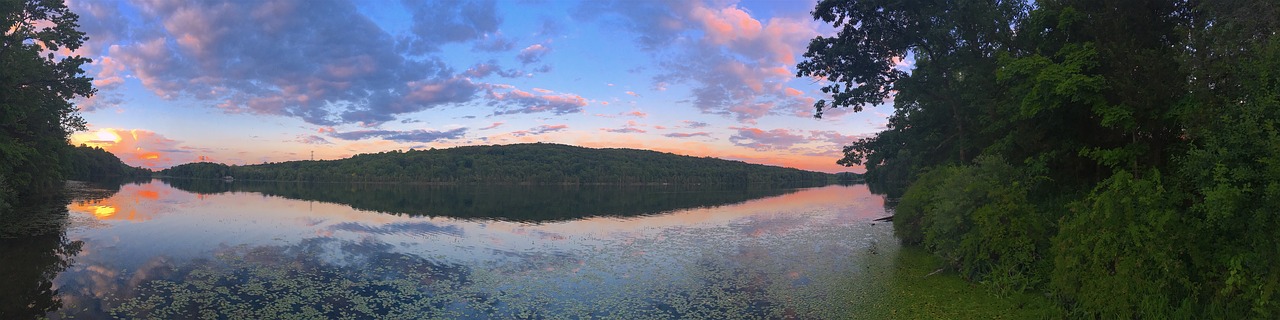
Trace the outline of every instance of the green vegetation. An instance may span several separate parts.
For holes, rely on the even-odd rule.
[[[76,180],[91,180],[112,177],[149,177],[153,173],[148,169],[129,166],[125,164],[115,155],[100,148],[81,145],[82,146],[62,149],[61,157],[61,173],[64,178]]]
[[[831,99],[816,103],[819,114],[827,108],[849,107],[857,110],[893,96],[894,111],[884,132],[846,147],[842,165],[866,165],[866,180],[893,195],[903,195],[893,223],[904,243],[923,246],[940,257],[961,276],[1003,293],[1034,292],[1047,294],[1068,316],[1086,318],[1275,318],[1280,314],[1280,181],[1280,3],[1266,0],[1216,1],[1104,1],[1082,0],[959,2],[827,0],[818,4],[813,17],[835,25],[839,35],[813,39],[798,75],[825,78]],[[894,69],[899,59],[914,59],[913,70]]]
[[[398,151],[357,155],[346,159],[327,161],[296,161],[240,166],[229,166],[211,163],[183,164],[160,172],[161,176],[208,179],[229,176],[242,180],[356,182],[485,183],[528,184],[748,184],[802,182],[827,182],[835,178],[830,174],[710,158],[701,158],[635,149],[596,149],[554,144],[535,143],[507,145],[458,147],[438,150]]]
[[[966,280],[958,274],[949,271],[934,273],[939,267],[947,265],[945,261],[917,247],[904,247],[899,251],[891,268],[881,302],[871,310],[863,312],[870,318],[901,319],[1050,319],[1060,316],[1050,300],[1033,293],[1004,294],[1000,291],[977,285]]]
[[[62,49],[75,50],[87,39],[84,33],[76,30],[78,17],[60,1],[7,1],[0,1],[0,72],[0,213],[20,201],[33,202],[52,197],[62,189],[60,150],[68,148],[67,137],[73,130],[84,130],[85,124],[70,100],[93,95],[95,91],[81,66],[91,60],[79,56],[61,57],[52,53]]]

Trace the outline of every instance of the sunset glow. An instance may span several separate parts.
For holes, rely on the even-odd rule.
[[[871,106],[859,114],[836,109],[815,120],[813,103],[830,97],[819,90],[823,80],[794,78],[795,68],[810,38],[834,32],[808,15],[815,2],[698,1],[669,3],[646,1],[596,2],[426,2],[271,0],[227,3],[71,1],[90,40],[75,53],[94,59],[87,69],[100,93],[76,102],[91,129],[71,136],[72,143],[104,148],[131,165],[160,169],[197,160],[245,164],[312,159],[339,159],[362,153],[461,146],[545,142],[602,148],[637,148],[830,172],[863,170],[835,165],[842,147],[883,128],[889,106]],[[189,12],[202,12],[201,19],[189,19]],[[441,20],[433,12],[453,16]]]
[[[109,206],[94,206],[93,214],[99,218],[108,218],[116,213],[116,208]]]

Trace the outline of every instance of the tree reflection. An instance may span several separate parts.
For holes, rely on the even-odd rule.
[[[218,180],[178,179],[164,179],[165,183],[180,190],[201,194],[211,194],[229,192],[254,192],[291,199],[346,204],[357,209],[414,216],[436,216],[530,222],[542,222],[578,219],[595,216],[637,216],[663,213],[682,209],[719,206],[796,192],[797,188],[819,186],[810,184],[788,185],[694,186],[533,186],[487,185],[446,185],[366,184],[244,181],[227,182]]]
[[[62,302],[54,282],[55,277],[74,263],[73,258],[81,252],[83,245],[82,241],[69,241],[66,235],[68,220],[67,204],[73,200],[98,197],[110,197],[110,189],[95,188],[83,183],[72,182],[66,192],[43,203],[6,212],[0,214],[0,255],[5,260],[0,265],[0,308],[0,319],[15,319],[40,318],[62,307]],[[113,187],[118,190],[119,185]]]

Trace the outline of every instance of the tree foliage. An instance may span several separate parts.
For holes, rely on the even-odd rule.
[[[130,178],[137,177],[149,177],[153,173],[149,169],[134,167],[125,164],[115,155],[99,147],[92,147],[82,144],[81,146],[62,149],[61,158],[61,174],[65,179],[82,180],[89,180],[112,177]]]
[[[77,109],[70,101],[74,98],[91,96],[95,91],[81,67],[90,60],[79,56],[65,56],[59,53],[78,49],[87,38],[78,28],[78,16],[67,8],[61,0],[0,0],[0,101],[0,206],[19,199],[28,200],[42,198],[61,189],[59,150],[69,147],[67,138],[71,131],[84,129],[84,120],[77,115]]]
[[[842,165],[865,165],[868,182],[905,191],[894,221],[904,242],[922,244],[944,257],[970,278],[1009,287],[1046,290],[1074,316],[1094,318],[1273,318],[1280,314],[1280,219],[1280,132],[1280,3],[1266,0],[1206,1],[1141,0],[1137,1],[1062,0],[1040,1],[826,1],[819,3],[813,16],[837,27],[837,37],[813,39],[798,74],[827,80],[831,101],[819,101],[814,108],[860,107],[891,99],[895,110],[884,132],[846,147]],[[912,70],[895,69],[895,61],[915,59]]]
[[[825,183],[835,178],[831,174],[717,159],[693,157],[635,149],[596,149],[554,144],[537,143],[493,146],[468,146],[445,149],[398,151],[356,155],[346,159],[326,161],[296,161],[240,166],[205,163],[183,164],[160,172],[164,177],[219,178],[231,176],[238,180],[313,181],[328,182],[408,182],[431,183],[576,184],[605,184],[626,185],[649,184],[743,184],[805,182]]]

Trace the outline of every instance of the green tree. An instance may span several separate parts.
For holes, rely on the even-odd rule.
[[[897,209],[894,228],[906,243],[923,245],[951,261],[965,276],[999,284],[1041,284],[1073,316],[1092,318],[1274,318],[1280,315],[1280,198],[1280,12],[1280,3],[1272,0],[1195,1],[1159,0],[1113,1],[1091,0],[1047,0],[1023,7],[1022,1],[821,1],[813,17],[834,24],[840,31],[835,38],[816,38],[811,45],[798,75],[826,78],[833,102],[820,101],[815,108],[859,107],[893,97],[895,110],[885,131],[846,147],[842,165],[865,165],[870,184],[894,184],[906,191]],[[892,70],[892,60],[915,56],[918,64],[910,71]],[[1007,166],[989,159],[1006,159]]]
[[[78,97],[89,97],[95,93],[89,78],[85,77],[81,66],[91,60],[78,56],[62,56],[56,52],[77,50],[87,38],[83,32],[78,31],[78,16],[69,10],[61,0],[1,0],[0,5],[0,77],[0,185],[0,190],[11,190],[0,196],[0,203],[13,203],[16,199],[31,200],[43,198],[61,188],[59,150],[68,147],[67,138],[72,131],[85,129],[85,122],[77,113],[77,109],[70,101]]]

